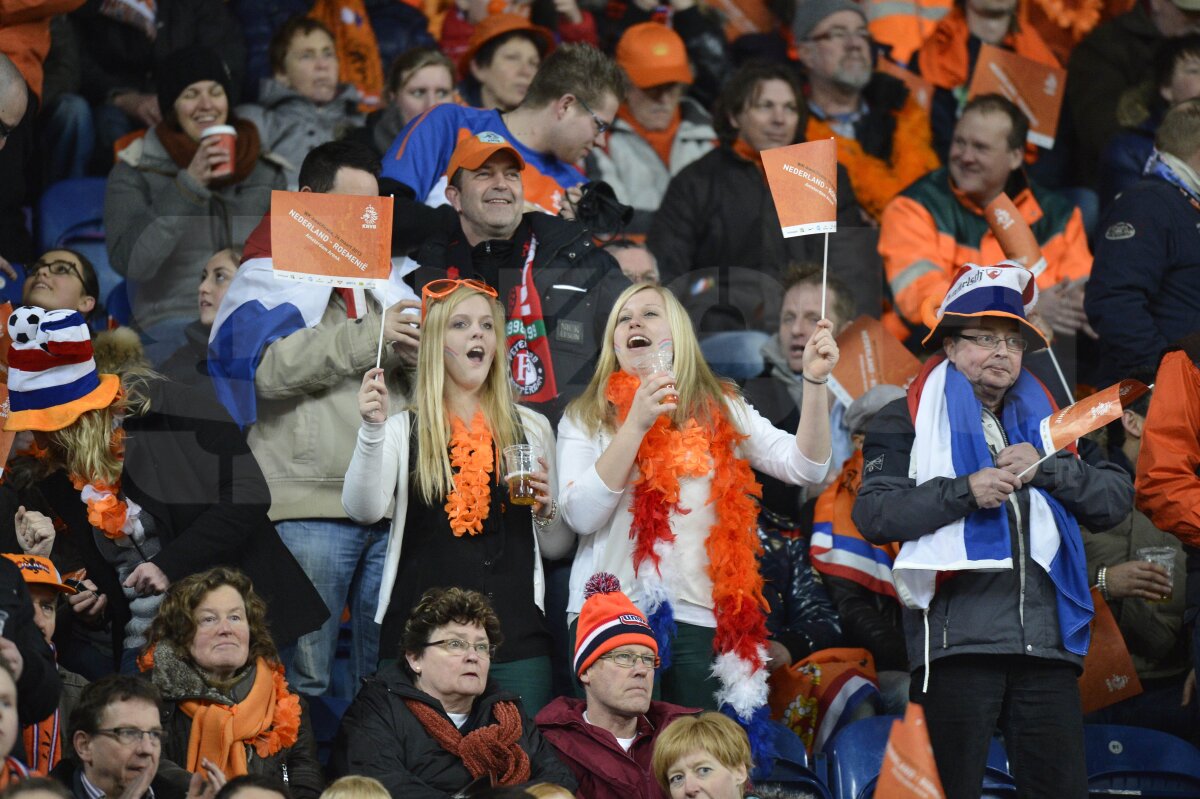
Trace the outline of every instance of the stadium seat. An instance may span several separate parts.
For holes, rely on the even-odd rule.
[[[1156,730],[1130,726],[1085,724],[1085,748],[1090,796],[1113,796],[1200,797],[1200,751],[1186,741]]]
[[[828,784],[834,799],[867,799],[871,797],[882,765],[884,752],[893,722],[900,719],[896,716],[876,716],[857,721],[838,731],[825,746],[824,753],[828,758]],[[984,776],[982,796],[986,799],[1000,799],[1016,796],[1015,785],[1009,771],[1008,759],[1001,741],[993,737]]]
[[[822,799],[833,799],[820,771],[811,763],[806,749],[800,738],[784,724],[772,721],[771,726],[775,733],[774,742],[776,753],[775,759],[769,763],[756,768],[751,775],[752,782],[756,785],[778,785],[810,793]]]
[[[764,363],[760,351],[762,346],[770,337],[767,333],[752,330],[720,332],[708,335],[701,340],[700,345],[703,356],[710,366],[718,375],[734,380],[743,380],[757,377],[764,370]]]
[[[128,285],[123,279],[109,292],[105,300],[105,307],[110,326],[126,326],[130,325],[132,317],[131,303],[128,294]]]
[[[15,263],[10,264],[18,276],[14,279],[0,273],[0,302],[10,302],[15,309],[22,303],[23,288],[27,273],[25,266]]]
[[[68,247],[84,254],[94,266],[100,285],[100,298],[107,297],[122,279],[112,268],[109,262],[105,239],[103,216],[106,186],[106,178],[79,178],[60,181],[49,186],[42,195],[38,207],[38,231],[37,242],[39,254],[55,247]]]

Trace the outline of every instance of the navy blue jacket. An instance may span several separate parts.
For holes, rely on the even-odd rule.
[[[1096,241],[1094,263],[1085,298],[1085,309],[1091,324],[1100,337],[1108,372],[1101,377],[1115,380],[1126,376],[1139,367],[1156,368],[1160,354],[1169,344],[1200,328],[1200,211],[1180,189],[1155,176],[1149,176],[1116,199],[1104,217]]]
[[[836,611],[824,586],[816,575],[810,560],[808,535],[798,529],[788,529],[789,521],[764,509],[759,516],[758,536],[764,548],[758,564],[765,583],[763,592],[770,608],[767,623],[769,637],[787,648],[794,663],[819,650],[843,645],[841,629]]]

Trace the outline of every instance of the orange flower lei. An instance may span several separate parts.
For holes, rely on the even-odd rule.
[[[476,411],[469,428],[457,417],[451,419],[450,461],[454,472],[454,488],[449,494],[444,508],[447,513],[452,531],[456,537],[480,534],[483,529],[483,522],[489,517],[491,495],[490,482],[494,464],[493,442],[491,432],[481,411]]]
[[[125,536],[124,527],[128,517],[128,504],[119,498],[120,488],[120,481],[110,485],[102,481],[92,481],[73,473],[70,478],[75,489],[82,492],[86,487],[92,488],[92,496],[84,500],[87,506],[87,517],[90,524],[103,532],[106,538],[114,540]],[[123,461],[125,430],[118,426],[113,432],[110,442],[110,452]]]
[[[282,664],[275,662],[268,665],[272,672],[275,695],[275,707],[271,727],[253,740],[253,745],[260,758],[269,757],[282,749],[292,746],[297,741],[301,718],[301,708],[298,695],[290,692]]]
[[[740,659],[761,666],[758,648],[766,643],[766,603],[756,556],[762,551],[756,530],[760,487],[747,461],[736,456],[736,448],[745,438],[718,408],[712,408],[705,427],[690,418],[681,430],[672,428],[669,418],[660,417],[644,437],[636,458],[640,474],[635,482],[630,536],[635,539],[634,572],[648,559],[657,571],[660,561],[653,547],[657,540],[674,540],[669,524],[669,513],[678,509],[680,479],[711,475],[710,502],[714,507],[715,521],[705,540],[717,624],[713,648],[719,653],[735,653]],[[615,405],[621,422],[627,416],[640,380],[619,370],[610,376],[604,396]]]

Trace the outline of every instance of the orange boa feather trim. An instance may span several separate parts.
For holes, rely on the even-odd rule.
[[[451,419],[450,461],[454,472],[454,488],[449,494],[444,508],[448,515],[451,530],[456,537],[481,534],[484,523],[490,513],[490,479],[494,466],[493,442],[491,432],[481,411],[477,411],[468,428],[457,416]]]

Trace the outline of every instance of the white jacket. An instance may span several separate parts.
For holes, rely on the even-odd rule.
[[[629,534],[632,521],[632,483],[618,492],[608,489],[594,466],[611,441],[612,435],[604,430],[592,436],[568,413],[560,423],[558,445],[560,513],[581,538],[571,570],[568,614],[578,614],[582,606],[584,584],[593,573],[604,571],[617,575],[626,594],[637,604],[641,598],[641,586],[634,576],[633,543]],[[674,613],[679,622],[714,628],[712,583],[707,573],[708,558],[705,543],[716,516],[709,500],[711,479],[681,479],[679,507],[687,513],[671,515],[670,524],[676,539],[669,562],[662,562],[663,582],[675,594]],[[790,484],[805,486],[820,483],[829,468],[828,459],[822,465],[809,460],[796,445],[795,435],[778,429],[742,400],[729,400],[727,405],[736,428],[749,437],[740,445],[738,456],[747,459],[754,468]]]
[[[382,624],[390,601],[401,557],[407,511],[411,412],[405,411],[391,416],[385,423],[361,423],[354,452],[343,483],[342,505],[349,518],[361,524],[371,524],[383,518],[394,497],[395,505],[375,621]],[[575,537],[565,523],[561,511],[553,523],[543,528],[534,523],[534,597],[538,607],[544,610],[544,578],[541,561],[542,553],[551,559],[564,557],[569,551]],[[546,417],[525,407],[517,407],[529,443],[539,448],[547,461],[551,491],[557,485],[556,452],[554,436]]]

